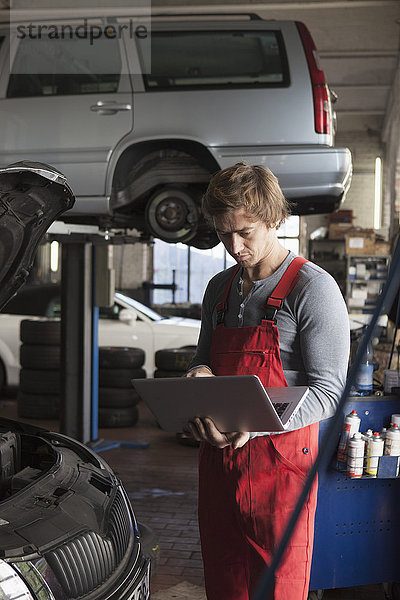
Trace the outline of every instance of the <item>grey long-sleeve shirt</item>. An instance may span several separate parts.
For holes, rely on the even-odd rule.
[[[284,373],[288,385],[308,385],[310,391],[291,423],[289,429],[297,429],[318,421],[331,417],[334,413],[346,381],[350,345],[349,322],[346,306],[341,293],[334,279],[323,269],[311,262],[306,262],[300,270],[301,277],[285,300],[277,315],[277,321],[281,359]],[[225,317],[225,327],[253,326],[260,324],[263,314],[262,308],[290,263],[297,256],[291,252],[275,273],[265,279],[254,282],[248,295],[243,300],[241,269],[233,280],[229,298],[229,307]],[[234,266],[212,277],[205,291],[202,308],[202,322],[197,351],[188,369],[202,365],[210,366],[210,352],[212,332],[216,325],[216,309]],[[262,435],[267,432],[260,432],[255,435]]]

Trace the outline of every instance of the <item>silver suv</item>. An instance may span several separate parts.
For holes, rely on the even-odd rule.
[[[171,242],[182,241],[201,248],[212,247],[217,241],[200,216],[199,201],[212,172],[243,160],[267,166],[277,175],[287,198],[295,203],[295,213],[330,212],[339,206],[351,179],[351,155],[347,148],[335,148],[330,93],[318,64],[314,43],[305,25],[291,21],[265,21],[254,15],[219,16],[154,16],[150,19],[123,15],[112,17],[88,16],[65,18],[47,16],[39,21],[26,16],[2,27],[0,54],[0,165],[26,159],[50,163],[66,175],[78,199],[64,220],[99,224],[105,227],[135,227],[145,239],[152,235]]]

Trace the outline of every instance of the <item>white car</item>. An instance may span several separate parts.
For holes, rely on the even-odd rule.
[[[154,357],[157,350],[197,344],[200,327],[200,320],[178,317],[165,318],[145,305],[123,294],[116,292],[114,306],[100,309],[99,330],[99,346],[117,346],[142,348],[145,353],[144,367],[148,376],[152,376],[155,368]],[[0,314],[0,389],[5,385],[14,386],[19,384],[19,368],[20,324],[22,320],[41,316],[60,317],[60,290],[58,285],[26,286],[5,307],[5,313]]]

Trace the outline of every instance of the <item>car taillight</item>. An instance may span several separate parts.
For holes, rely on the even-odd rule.
[[[318,61],[317,50],[310,33],[306,26],[300,22],[295,22],[304,48],[310,74],[313,93],[314,109],[314,115],[315,129],[317,133],[331,134],[332,130],[332,113],[330,97],[328,88],[323,70],[319,68]]]

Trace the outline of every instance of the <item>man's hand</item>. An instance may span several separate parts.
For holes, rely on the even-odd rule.
[[[190,421],[185,429],[198,441],[205,441],[216,447],[221,448],[231,445],[234,450],[245,445],[249,439],[250,435],[248,432],[233,432],[223,433],[218,430],[211,418],[208,417],[202,418],[197,417],[191,421]]]
[[[207,377],[214,376],[214,375],[211,370],[211,369],[205,366],[199,366],[201,367],[194,368],[187,373],[186,373],[185,377]]]

